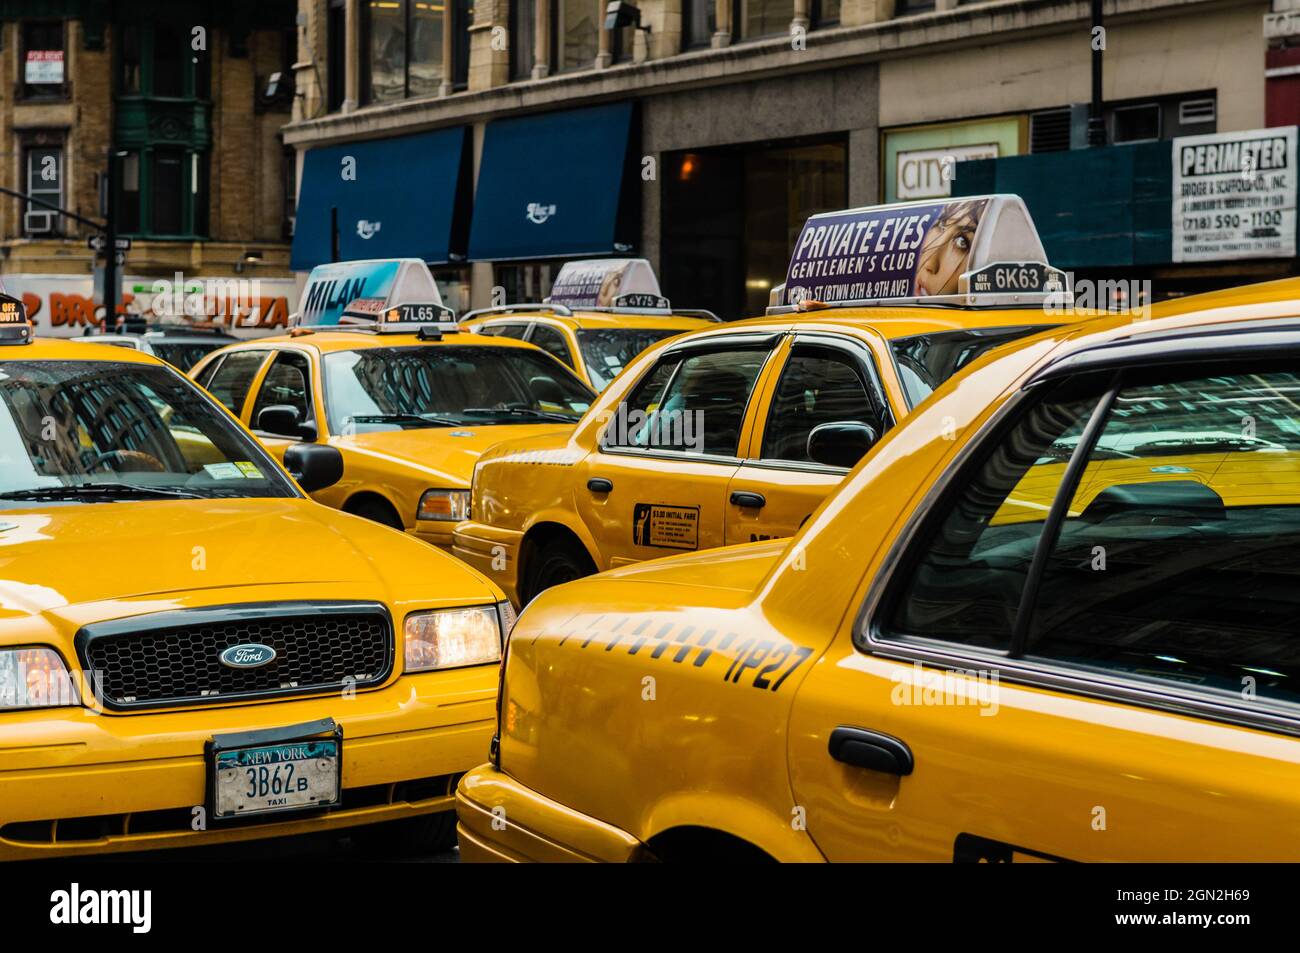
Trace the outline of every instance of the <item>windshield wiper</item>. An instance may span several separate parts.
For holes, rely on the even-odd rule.
[[[462,422],[448,417],[410,413],[384,413],[376,414],[350,415],[347,420],[356,423],[416,423],[451,427],[462,426]]]
[[[0,492],[0,500],[47,500],[100,498],[105,499],[159,499],[164,498],[203,499],[203,495],[181,490],[157,487],[141,486],[119,483],[82,483],[56,486],[36,487]]]
[[[546,411],[532,408],[512,407],[508,408],[467,408],[461,412],[466,415],[489,416],[519,416],[568,423],[576,422],[577,417],[559,412]]]

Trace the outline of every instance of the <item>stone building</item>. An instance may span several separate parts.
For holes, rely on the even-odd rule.
[[[0,168],[0,185],[77,215],[83,222],[22,199],[0,194],[0,279],[35,305],[38,333],[82,333],[93,320],[92,273],[97,261],[86,243],[106,216],[110,152],[114,153],[118,233],[132,241],[121,266],[122,291],[128,310],[139,310],[154,279],[259,278],[260,294],[275,303],[260,310],[286,313],[294,285],[288,268],[295,158],[279,132],[290,117],[292,66],[297,56],[294,0],[117,0],[10,0],[0,6],[0,74],[8,78],[0,95],[0,129],[7,147]],[[268,94],[269,80],[278,71],[283,81]]]
[[[830,208],[950,194],[972,181],[1051,187],[1053,194],[1028,196],[1050,252],[1060,249],[1065,267],[1153,278],[1162,294],[1293,271],[1295,256],[1187,265],[1172,251],[1169,140],[1300,122],[1276,71],[1263,23],[1294,0],[1106,0],[1103,42],[1105,149],[1084,150],[1094,41],[1088,0],[624,0],[299,0],[298,97],[284,139],[299,153],[299,204],[292,267],[300,272],[335,255],[347,258],[411,255],[430,261],[451,302],[460,307],[541,297],[560,262],[577,256],[635,254],[650,258],[670,299],[735,317],[760,311],[772,285],[782,280],[791,240],[808,213]],[[1067,232],[1071,214],[1127,202],[1153,181],[1167,193],[1107,229],[1120,239],[1102,246]],[[1155,181],[1134,166],[1134,156],[1165,165]]]

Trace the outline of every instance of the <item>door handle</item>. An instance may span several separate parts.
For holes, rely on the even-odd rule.
[[[764,507],[766,502],[765,497],[761,494],[756,492],[742,491],[736,491],[731,493],[730,498],[730,502],[735,505],[748,508],[760,508]]]
[[[854,727],[840,726],[832,731],[829,742],[829,752],[832,758],[846,764],[890,774],[905,776],[913,773],[914,759],[910,748],[901,740],[879,732]]]
[[[593,478],[588,480],[586,485],[589,491],[602,494],[611,492],[613,488],[613,484],[611,480],[603,478]]]

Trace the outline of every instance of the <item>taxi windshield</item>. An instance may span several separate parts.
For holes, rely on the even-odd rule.
[[[213,351],[232,342],[228,338],[209,341],[150,341],[154,355],[183,371],[188,371],[201,359]]]
[[[581,329],[577,331],[579,348],[591,382],[597,390],[603,389],[639,354],[652,345],[666,338],[682,333],[676,329],[644,328],[610,328],[606,329]]]
[[[197,388],[173,370],[157,365],[104,360],[7,360],[0,363],[0,508],[22,507],[40,501],[85,502],[127,499],[270,497],[296,497],[296,491],[261,448],[208,401]]]
[[[404,429],[541,422],[576,422],[588,408],[594,396],[582,383],[554,359],[532,349],[489,346],[416,346],[368,348],[330,353],[324,358],[324,385],[330,430],[339,434]]]
[[[966,329],[930,333],[896,339],[891,344],[901,382],[910,406],[915,407],[946,381],[967,365],[993,348],[1025,336],[1049,329],[1053,325],[1037,325],[1004,328]]]

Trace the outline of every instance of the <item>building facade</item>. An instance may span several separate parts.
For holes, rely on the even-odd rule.
[[[826,209],[969,192],[969,186],[1025,189],[1050,253],[1081,272],[1150,278],[1159,296],[1295,271],[1294,239],[1257,257],[1177,261],[1172,191],[1121,222],[1089,221],[1089,227],[1125,232],[1100,258],[1068,223],[1108,193],[1117,203],[1150,186],[1143,163],[1164,163],[1164,183],[1171,189],[1172,140],[1300,123],[1292,103],[1287,39],[1265,37],[1265,23],[1293,0],[1106,0],[1103,33],[1094,33],[1085,0],[638,0],[300,0],[295,110],[283,137],[298,153],[299,196],[292,266],[298,273],[329,259],[409,254],[431,262],[450,303],[462,307],[541,298],[559,262],[572,257],[633,254],[649,258],[673,302],[737,317],[759,313],[784,272],[792,240],[807,215]],[[1102,43],[1105,147],[1085,149],[1094,44]],[[1064,162],[1061,156],[1085,151],[1095,164]],[[1285,227],[1295,230],[1293,197]]]
[[[109,188],[115,189],[116,230],[131,243],[120,265],[122,311],[149,314],[154,280],[258,279],[258,299],[210,316],[228,324],[270,327],[286,319],[295,286],[288,263],[296,159],[279,132],[290,118],[292,67],[297,55],[294,0],[120,0],[111,4],[94,0],[9,0],[0,4],[0,74],[9,78],[0,95],[0,129],[9,147],[0,166],[0,184],[35,201],[0,194],[0,275],[8,291],[24,296],[40,333],[81,334],[97,321],[94,271],[104,263],[88,245],[109,214]],[[286,80],[268,93],[269,80],[277,71]]]

